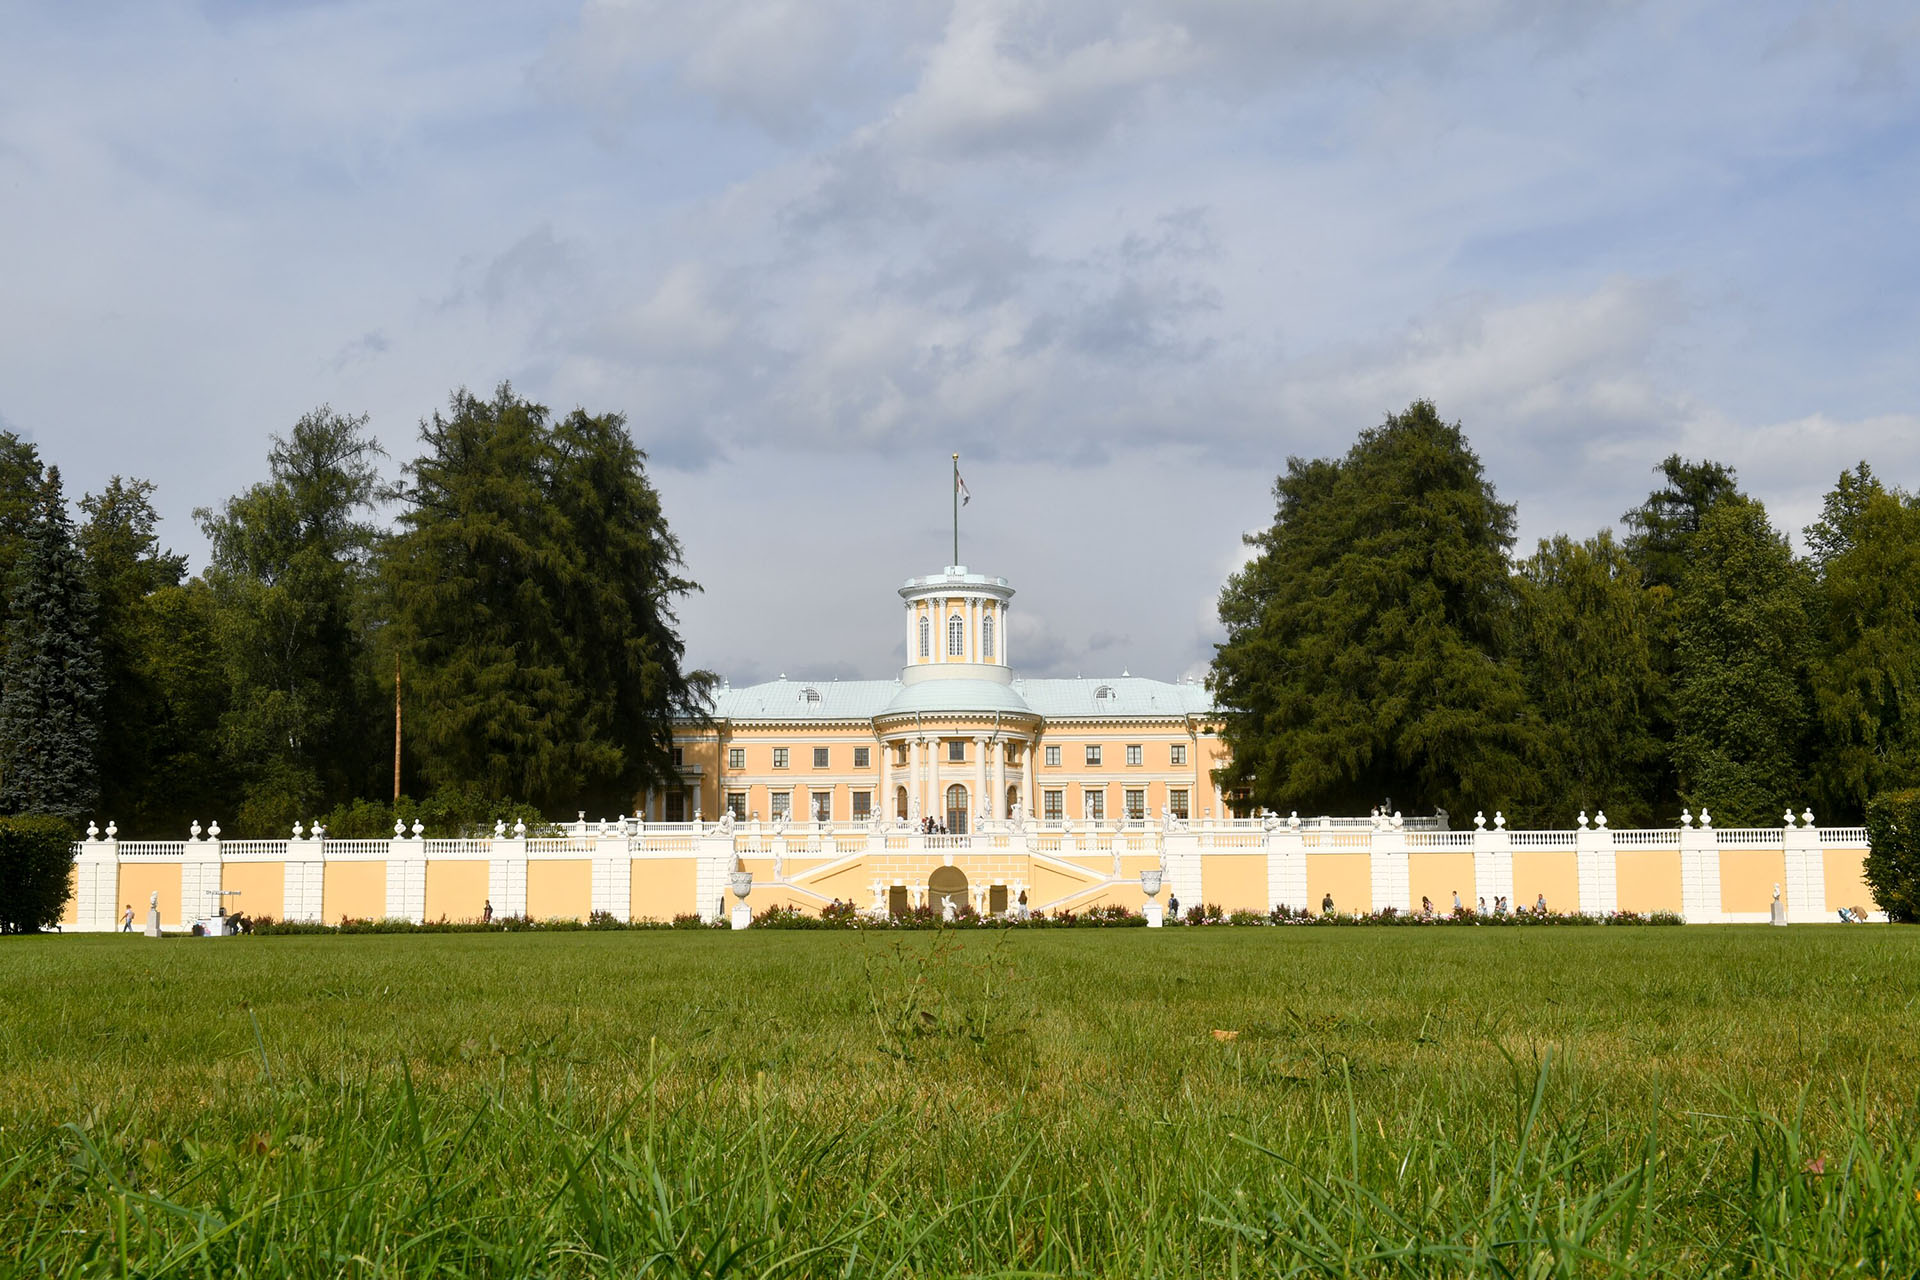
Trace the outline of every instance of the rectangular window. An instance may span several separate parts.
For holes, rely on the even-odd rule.
[[[1087,745],[1085,749],[1085,763],[1089,766],[1101,766],[1102,747],[1098,745]]]
[[[1143,762],[1143,747],[1138,744],[1128,744],[1125,749],[1127,766],[1140,766]]]
[[[1185,766],[1187,749],[1185,744],[1174,744],[1171,748],[1171,765],[1176,766]]]
[[[729,791],[727,795],[727,810],[732,813],[736,821],[746,821],[748,814],[747,808],[748,794],[743,791]]]
[[[1049,745],[1045,747],[1044,762],[1047,767],[1059,767],[1062,763],[1062,748],[1057,745]]]
[[[771,816],[776,820],[788,817],[791,811],[791,792],[775,792],[770,795],[770,804]]]
[[[739,771],[744,770],[746,753],[744,748],[729,748],[728,755],[728,770]]]
[[[1168,807],[1174,817],[1186,821],[1189,817],[1189,792],[1185,789],[1170,789],[1168,795]]]
[[[810,798],[813,820],[822,823],[832,822],[832,793],[828,791],[817,791],[810,793]]]
[[[862,746],[854,748],[854,768],[863,770],[870,768],[870,748]]]
[[[1043,792],[1043,814],[1045,822],[1057,824],[1064,820],[1064,790],[1048,790]]]
[[[778,769],[788,768],[788,748],[774,748],[772,753],[773,761],[773,768]]]
[[[686,812],[685,793],[676,791],[666,793],[664,809],[665,821],[673,823],[678,823],[687,821]]]
[[[1144,789],[1127,789],[1124,794],[1125,814],[1128,821],[1142,821],[1146,816],[1146,793]]]
[[[682,747],[674,746],[671,750],[672,765],[677,769],[683,767],[684,763],[684,751]]]
[[[950,762],[965,762],[965,740],[955,739],[948,742],[948,757]]]
[[[904,742],[894,746],[894,763],[896,767],[905,767],[908,759],[908,746]]]
[[[827,768],[829,764],[829,748],[817,747],[813,749],[813,767],[817,769]]]
[[[872,809],[872,792],[863,790],[852,792],[852,814],[855,819],[864,821],[871,817]]]
[[[1088,789],[1083,794],[1084,817],[1091,822],[1098,822],[1104,820],[1104,791],[1099,789]]]

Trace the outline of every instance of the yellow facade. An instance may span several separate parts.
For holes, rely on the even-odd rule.
[[[1422,852],[1408,855],[1410,901],[1416,908],[1424,896],[1431,900],[1437,913],[1452,911],[1453,895],[1457,891],[1464,909],[1473,910],[1476,904],[1473,856],[1470,852]]]
[[[336,924],[345,919],[377,920],[386,917],[386,895],[387,865],[385,861],[329,861],[324,868],[322,917],[325,923]]]
[[[592,862],[588,859],[530,861],[527,866],[527,916],[534,920],[555,919],[585,919],[589,916],[592,897]]]
[[[1579,902],[1578,864],[1576,855],[1569,851],[1520,851],[1513,854],[1513,890],[1511,906],[1528,910],[1544,894],[1550,911],[1565,913],[1589,909],[1589,904]]]
[[[1219,906],[1228,913],[1241,910],[1266,912],[1269,907],[1268,865],[1264,851],[1247,854],[1208,854],[1201,857],[1202,898],[1205,904]]]
[[[636,859],[630,863],[630,914],[633,919],[668,921],[678,915],[692,914],[698,911],[696,859],[690,858]]]
[[[1308,908],[1315,912],[1321,911],[1325,897],[1332,896],[1334,912],[1341,914],[1367,913],[1373,910],[1370,857],[1360,853],[1305,854],[1307,878]]]
[[[425,918],[430,921],[446,920],[456,922],[481,919],[488,899],[489,862],[477,859],[436,859],[428,862],[426,870],[425,901]]]
[[[1724,849],[1719,852],[1721,910],[1731,913],[1769,913],[1774,891],[1777,887],[1786,901],[1786,858],[1781,849]]]
[[[238,893],[225,899],[227,911],[255,918],[284,918],[285,864],[281,862],[235,862],[224,863],[221,874],[221,888]]]
[[[1822,855],[1822,868],[1825,891],[1825,900],[1829,908],[1837,912],[1840,906],[1867,908],[1875,904],[1874,896],[1865,881],[1863,863],[1863,849],[1826,849]]]
[[[1616,850],[1615,855],[1617,905],[1619,910],[1640,913],[1660,911],[1678,912],[1683,910],[1681,856],[1677,849],[1669,850]]]
[[[178,927],[191,920],[181,909],[182,868],[178,862],[140,862],[120,862],[118,869],[118,901],[120,905],[113,915],[117,923],[126,905],[132,905],[135,914],[134,927],[136,931],[144,927],[151,895],[157,892],[162,926],[170,928]]]

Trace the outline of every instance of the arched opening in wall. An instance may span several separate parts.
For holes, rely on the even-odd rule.
[[[968,792],[964,785],[955,783],[946,790],[946,825],[949,833],[959,835],[968,833]]]
[[[963,657],[965,653],[964,636],[964,621],[958,613],[949,617],[947,630],[948,638],[948,657]]]
[[[989,611],[983,617],[981,623],[981,634],[982,656],[987,659],[992,659],[994,655],[995,633],[995,626],[993,614]]]
[[[896,788],[895,801],[895,813],[897,818],[904,821],[909,817],[909,805],[908,792],[906,786],[900,786]]]
[[[929,658],[931,654],[931,627],[930,620],[924,613],[919,620],[918,646],[920,658]]]
[[[1020,807],[1019,790],[1017,786],[1009,785],[1006,790],[1006,814],[1011,817],[1020,813]]]
[[[928,904],[938,910],[949,900],[956,911],[966,906],[968,902],[968,882],[966,876],[959,868],[952,866],[942,866],[931,873],[928,883]]]

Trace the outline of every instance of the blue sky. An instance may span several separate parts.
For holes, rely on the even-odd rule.
[[[1015,660],[1034,674],[1199,672],[1211,651],[1213,601],[1287,456],[1343,452],[1355,432],[1424,394],[1463,424],[1531,539],[1614,524],[1670,450],[1729,462],[1789,530],[1808,522],[1838,471],[1864,457],[1896,484],[1919,486],[1920,10],[1910,5],[1396,0],[801,3],[151,3],[9,7],[0,50],[0,422],[35,439],[79,493],[118,473],[156,480],[169,540],[200,557],[191,515],[261,476],[267,437],[319,403],[364,413],[396,460],[453,387],[511,382],[549,405],[626,412],[705,592],[682,610],[692,658],[734,677],[886,675],[899,662],[894,586],[947,560],[947,454],[959,449],[972,491],[962,558],[1015,580]]]

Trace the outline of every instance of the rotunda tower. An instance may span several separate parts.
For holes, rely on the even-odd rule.
[[[1012,677],[1008,662],[1007,607],[1014,592],[1005,578],[970,573],[965,565],[949,565],[942,574],[909,579],[899,590],[905,609],[907,661],[901,676],[903,685],[938,679],[975,679],[1010,684]]]

